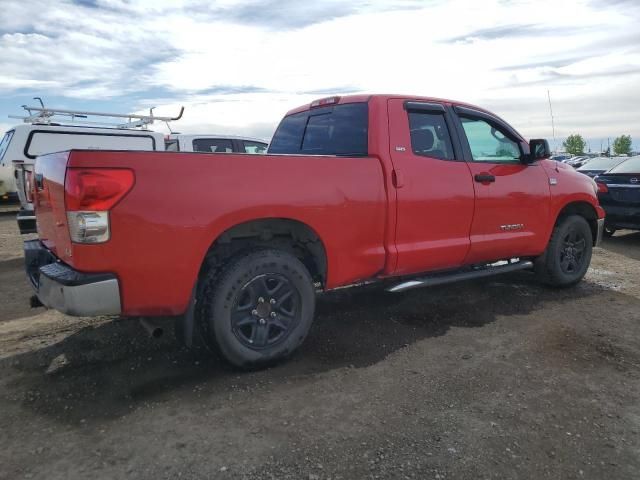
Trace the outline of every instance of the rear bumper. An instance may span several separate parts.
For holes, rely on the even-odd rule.
[[[62,263],[38,240],[24,241],[25,265],[27,274],[38,298],[44,305],[69,315],[78,316],[116,315],[121,313],[121,306],[118,280],[115,275],[108,273],[82,273]]]
[[[21,234],[37,233],[35,212],[33,210],[29,210],[21,208],[16,217],[19,229]]]
[[[640,230],[640,205],[631,207],[625,206],[603,205],[606,212],[606,226],[615,229],[629,229]]]
[[[19,203],[19,198],[17,193],[15,192],[7,192],[0,195],[0,200],[7,203]]]

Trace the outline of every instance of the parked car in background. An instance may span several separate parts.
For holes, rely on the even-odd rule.
[[[219,134],[170,134],[165,139],[166,151],[196,152],[219,153],[238,153],[261,154],[266,153],[268,146],[268,142],[257,138]]]
[[[585,164],[577,169],[577,171],[586,175],[593,178],[605,172],[619,164],[627,158],[613,157],[597,157],[590,160]]]
[[[627,229],[640,230],[640,155],[625,160],[605,173],[596,177],[598,188],[598,198],[606,213],[605,224],[605,234],[610,236],[618,229]]]
[[[577,156],[569,159],[564,162],[575,168],[577,168],[581,167],[587,163],[591,160],[591,158],[587,156]]]
[[[501,118],[481,108],[442,99],[385,95],[355,95],[320,99],[290,111],[278,126],[266,156],[228,153],[70,151],[38,157],[35,169],[39,180],[34,190],[39,239],[25,242],[26,271],[39,299],[47,306],[77,316],[114,314],[133,316],[176,316],[178,336],[189,346],[203,343],[239,367],[264,366],[292,355],[309,333],[315,310],[316,292],[371,281],[385,281],[393,292],[532,268],[543,283],[560,288],[574,285],[584,277],[604,224],[604,213],[597,200],[595,182],[565,165],[550,160],[546,140],[526,140]]]

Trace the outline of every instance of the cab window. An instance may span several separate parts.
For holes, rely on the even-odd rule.
[[[268,149],[269,153],[276,154],[340,155],[351,156],[366,156],[368,152],[368,103],[350,103],[327,107],[315,108],[286,116],[281,122],[276,131]]]
[[[449,132],[443,114],[439,113],[417,111],[413,112],[409,111],[409,122],[412,150],[414,154],[435,158],[447,160],[454,159],[453,149]]]
[[[166,140],[165,143],[165,150],[167,151],[171,151],[175,152],[179,151],[179,149],[178,140]]]
[[[200,138],[202,139],[193,139],[193,149],[195,152],[232,153],[233,151],[232,140],[227,139]]]
[[[508,163],[519,162],[521,155],[519,144],[507,137],[504,132],[482,119],[466,117],[460,117],[470,148],[473,160],[479,162]]]
[[[267,147],[268,145],[262,142],[248,141],[243,141],[244,152],[250,154],[262,154],[266,153]]]

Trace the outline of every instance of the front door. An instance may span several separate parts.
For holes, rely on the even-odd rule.
[[[458,139],[451,136],[452,118],[444,105],[436,103],[414,102],[401,99],[391,99],[388,104],[390,124],[390,150],[394,171],[397,213],[395,240],[398,255],[394,274],[401,275],[460,266],[468,252],[470,243],[469,236],[474,210],[474,187],[468,165],[463,159]]]
[[[543,167],[537,163],[522,163],[523,152],[520,139],[515,138],[512,129],[485,115],[477,115],[467,111],[458,115],[462,141],[468,143],[468,161],[476,191],[475,212],[471,230],[471,247],[465,263],[476,263],[539,254],[545,247],[548,228],[550,201],[549,179]]]

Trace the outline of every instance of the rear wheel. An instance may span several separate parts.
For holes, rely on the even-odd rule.
[[[308,333],[313,319],[315,304],[315,289],[310,274],[302,263],[291,254],[276,250],[259,250],[238,257],[225,267],[220,274],[207,276],[202,280],[206,283],[199,300],[198,319],[208,345],[221,354],[223,358],[238,367],[253,368],[268,365],[287,357],[299,347]]]
[[[580,281],[586,273],[591,261],[593,240],[591,230],[588,223],[582,216],[572,215],[561,219],[554,228],[550,241],[544,254],[536,260],[535,265],[536,272],[542,281],[549,285],[559,287],[566,287],[574,285]]]

